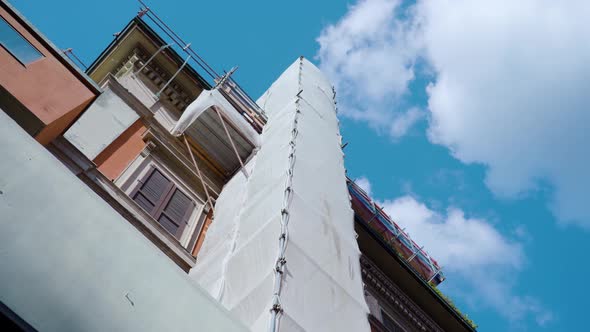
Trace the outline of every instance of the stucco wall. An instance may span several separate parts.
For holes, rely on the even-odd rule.
[[[0,300],[22,318],[40,331],[246,331],[243,327],[183,273],[176,265],[122,218],[4,113],[0,111],[0,195]]]
[[[141,152],[144,148],[146,144],[141,137],[147,129],[140,119],[133,124],[122,134],[105,149],[93,160],[100,172],[112,180],[115,180],[125,169]]]
[[[80,118],[65,132],[64,137],[80,150],[85,156],[92,160],[138,119],[139,115],[111,90],[107,88],[88,108]]]
[[[36,36],[27,29],[8,11],[2,6],[0,10],[0,15],[39,51],[44,57],[26,65],[21,63],[5,49],[0,46],[0,85],[23,104],[28,110],[46,126],[40,134],[44,143],[49,142],[66,128],[69,122],[57,121],[64,118],[73,120],[95,96],[95,92],[86,85],[68,68],[63,64],[51,50],[42,43],[40,37]]]

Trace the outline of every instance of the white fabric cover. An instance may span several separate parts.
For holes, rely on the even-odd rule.
[[[171,131],[171,134],[175,136],[179,136],[186,131],[189,126],[196,121],[198,117],[202,115],[205,111],[211,107],[217,107],[230,122],[245,136],[245,138],[257,146],[260,146],[260,136],[247,121],[220,92],[217,88],[210,90],[205,90],[185,109],[177,123]]]
[[[282,209],[289,213],[285,271],[281,276],[280,303],[283,311],[279,316],[278,331],[347,331],[356,332],[371,331],[367,319],[368,308],[364,299],[359,260],[360,253],[355,239],[353,215],[346,183],[338,124],[331,86],[318,69],[307,60],[300,58],[288,68],[258,101],[269,117],[262,135],[260,151],[247,166],[251,177],[246,178],[241,172],[237,173],[222,190],[216,204],[214,220],[209,230],[195,267],[189,275],[254,331],[267,331],[271,320],[276,264],[281,233]],[[292,194],[285,200],[285,187],[291,182]]]

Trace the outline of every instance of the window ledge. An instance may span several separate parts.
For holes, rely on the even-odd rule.
[[[126,210],[126,212],[130,213],[136,221],[140,223],[147,230],[156,237],[159,243],[154,243],[161,249],[167,253],[166,249],[170,250],[174,255],[183,261],[184,265],[188,265],[187,271],[195,265],[196,259],[180,244],[176,238],[167,231],[151,216],[139,206],[124,192],[97,170],[93,169],[86,175],[104,190]],[[162,244],[165,245],[166,248],[162,248]],[[141,228],[140,231],[144,232]],[[130,220],[134,225],[134,222]]]
[[[123,191],[96,169],[93,164],[66,140],[61,138],[54,141],[50,150],[83,181],[112,207],[150,240],[155,245],[178,265],[182,269],[187,272],[195,265],[196,259],[178,241],[174,236],[170,234],[153,218],[146,212]]]

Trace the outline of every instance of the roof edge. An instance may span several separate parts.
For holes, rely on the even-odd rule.
[[[110,42],[106,47],[88,67],[86,71],[87,75],[93,72],[96,68],[107,56],[119,42],[135,25],[141,28],[143,32],[147,33],[149,37],[161,46],[166,45],[166,42],[151,26],[138,16],[134,16],[125,26],[117,36],[117,37]],[[211,89],[212,85],[199,74],[188,62],[185,68],[189,73],[192,76],[206,89]],[[174,62],[180,67],[185,60],[172,48],[170,47],[162,52],[168,53]]]
[[[354,220],[384,249],[389,253],[389,256],[393,257],[408,273],[415,280],[430,293],[434,299],[435,299],[456,319],[469,331],[475,332],[476,330],[463,316],[457,309],[452,307],[448,301],[435,291],[431,285],[422,279],[414,269],[404,260],[399,257],[396,250],[385,243],[383,239],[355,215]]]

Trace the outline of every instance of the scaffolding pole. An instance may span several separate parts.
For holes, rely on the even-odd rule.
[[[208,202],[210,206],[212,211],[213,211],[214,207],[206,185],[203,179],[202,174],[198,165],[192,152],[192,150],[186,137],[186,135],[183,135],[184,141],[188,150],[190,156],[195,168],[197,171],[198,176],[200,180],[204,190],[207,198],[207,202]]]
[[[142,71],[155,57],[165,49],[174,45],[174,43],[170,43],[162,46],[151,56],[150,57],[138,70],[134,72],[136,74]]]

